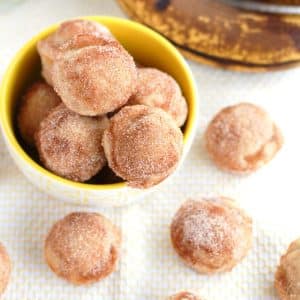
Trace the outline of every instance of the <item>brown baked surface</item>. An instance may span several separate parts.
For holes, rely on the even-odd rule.
[[[273,4],[290,5],[300,5],[300,0],[252,0],[254,1]]]
[[[232,6],[220,0],[191,0],[187,6],[185,1],[175,0],[166,1],[150,0],[119,0],[120,5],[130,17],[154,29],[172,41],[184,55],[194,60],[214,66],[241,71],[266,71],[293,67],[297,65],[300,59],[300,23],[300,16],[294,15],[263,13],[248,11]]]

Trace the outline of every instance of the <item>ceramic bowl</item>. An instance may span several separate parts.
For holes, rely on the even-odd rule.
[[[37,163],[24,149],[18,139],[14,125],[16,105],[26,87],[30,84],[40,71],[41,67],[39,56],[36,49],[37,42],[57,30],[58,23],[44,30],[35,36],[22,47],[11,62],[3,79],[0,91],[0,118],[3,135],[8,149],[16,164],[27,178],[40,189],[56,198],[82,204],[113,206],[124,206],[159,188],[166,180],[151,189],[136,189],[128,187],[125,182],[110,184],[91,184],[74,182],[58,176]],[[138,23],[121,18],[102,16],[91,16],[86,18],[100,23],[108,27],[111,32],[136,60],[143,65],[155,67],[168,73],[177,80],[188,102],[189,110],[188,118],[184,127],[184,149],[181,163],[185,158],[193,140],[197,125],[198,103],[196,85],[189,66],[174,46],[163,37],[150,29]]]

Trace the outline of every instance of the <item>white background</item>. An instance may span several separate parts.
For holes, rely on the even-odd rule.
[[[273,275],[280,256],[291,241],[300,235],[299,201],[300,132],[299,103],[300,69],[263,74],[243,74],[220,70],[189,62],[199,87],[200,117],[196,139],[187,160],[171,182],[158,192],[147,197],[141,203],[122,209],[82,208],[63,203],[37,191],[20,173],[8,155],[1,136],[0,141],[0,239],[6,246],[13,261],[13,272],[10,284],[3,299],[10,300],[111,299],[140,300],[163,299],[170,294],[182,289],[192,289],[198,291],[209,300],[225,299],[240,300],[277,299],[273,287]],[[253,249],[247,258],[230,273],[210,277],[199,275],[184,266],[172,250],[169,239],[169,226],[171,219],[181,202],[187,198],[199,195],[217,195],[220,194],[233,197],[253,216],[255,225],[255,240]],[[122,256],[118,271],[104,281],[88,287],[74,287],[53,275],[43,261],[43,240],[48,230],[55,220],[74,210],[96,210],[109,217],[122,228],[124,237]],[[225,106],[242,101],[254,102],[266,108],[281,128],[285,137],[285,144],[283,149],[270,164],[255,174],[245,177],[230,175],[220,171],[211,163],[203,147],[203,132],[208,122],[216,112]],[[125,17],[114,1],[91,0],[17,1],[0,0],[0,79],[15,52],[33,35],[52,23],[69,18],[86,15],[111,15]],[[16,3],[8,7],[3,6],[9,3]]]

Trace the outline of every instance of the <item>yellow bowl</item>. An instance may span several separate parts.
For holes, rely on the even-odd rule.
[[[0,90],[0,117],[3,134],[10,153],[18,166],[28,179],[39,188],[57,198],[78,203],[98,205],[121,206],[126,205],[148,192],[158,188],[161,184],[153,188],[142,190],[130,188],[125,183],[105,184],[90,184],[74,182],[55,175],[34,161],[25,151],[17,140],[14,124],[16,104],[25,88],[37,75],[41,67],[36,47],[37,42],[57,30],[58,23],[44,30],[27,42],[12,60],[4,77]],[[184,130],[184,152],[182,162],[190,147],[196,130],[198,109],[196,86],[191,72],[186,62],[176,48],[163,37],[146,27],[133,21],[112,17],[89,16],[84,18],[98,22],[108,27],[112,33],[136,60],[144,65],[158,68],[172,75],[178,82],[188,102],[189,114]]]

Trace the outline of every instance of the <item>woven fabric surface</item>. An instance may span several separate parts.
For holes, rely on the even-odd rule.
[[[19,171],[7,153],[2,137],[0,139],[0,241],[5,244],[13,262],[12,278],[3,299],[8,300],[60,300],[64,299],[143,300],[162,300],[179,290],[188,289],[198,292],[207,300],[227,299],[234,300],[273,300],[277,299],[273,284],[274,273],[280,257],[292,240],[300,236],[300,220],[299,215],[300,199],[298,189],[300,158],[299,130],[300,126],[299,109],[299,85],[300,69],[264,74],[243,74],[219,70],[189,62],[195,77],[199,90],[200,116],[196,138],[186,161],[170,182],[158,191],[129,207],[119,209],[78,207],[60,201],[40,192],[29,183]],[[224,195],[234,198],[254,219],[254,243],[253,248],[245,260],[229,273],[213,276],[199,275],[184,265],[173,250],[169,239],[169,226],[173,216],[180,205],[188,197]],[[85,287],[75,287],[60,279],[51,272],[43,260],[43,242],[48,230],[55,221],[71,211],[97,211],[104,214],[121,227],[123,234],[122,257],[116,272],[101,282]],[[284,133],[285,145],[272,162],[251,176],[230,175],[217,169],[208,157],[203,145],[203,133],[210,119],[224,106],[248,100],[262,106],[268,111]],[[33,1],[0,1],[0,76],[2,76],[10,60],[23,43],[46,26],[64,19],[85,15],[111,15],[125,17],[114,1],[92,0],[83,1],[75,0]]]

